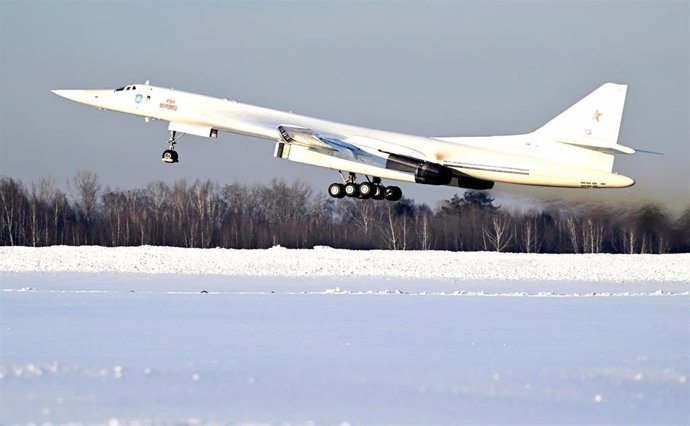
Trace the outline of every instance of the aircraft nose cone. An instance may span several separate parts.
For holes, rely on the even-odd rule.
[[[52,90],[53,93],[64,98],[77,102],[89,105],[101,107],[105,103],[107,96],[111,91],[107,90]]]
[[[90,91],[80,90],[52,90],[53,93],[57,95],[73,101],[84,103],[92,99],[96,99],[94,95],[89,95],[88,92]]]
[[[76,93],[74,92],[79,92],[76,90],[51,90],[51,92],[59,96],[72,100],[76,97]]]

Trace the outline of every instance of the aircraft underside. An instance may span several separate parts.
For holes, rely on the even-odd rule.
[[[342,183],[335,182],[329,185],[327,191],[330,196],[334,198],[339,199],[346,197],[364,199],[399,201],[402,197],[402,191],[400,187],[391,185],[387,186],[382,184],[382,179],[379,177],[364,175],[366,181],[357,182],[357,174],[349,171],[346,176],[342,170],[338,170],[339,174],[342,179]],[[168,141],[168,148],[162,153],[162,162],[169,164],[173,164],[179,162],[179,155],[175,147],[178,141],[184,134],[171,129]],[[281,150],[280,154],[285,151]]]

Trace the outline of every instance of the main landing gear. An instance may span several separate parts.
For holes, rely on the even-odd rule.
[[[178,140],[182,135],[178,136],[176,131],[170,131],[170,137],[168,141],[169,148],[163,152],[162,157],[162,161],[166,163],[178,163],[178,153],[176,152],[174,147]]]
[[[391,201],[399,201],[402,197],[402,190],[396,186],[382,186],[380,178],[374,178],[370,181],[362,182],[358,184],[355,181],[357,176],[351,172],[347,178],[343,177],[345,184],[335,183],[331,184],[328,189],[329,195],[334,198],[342,198],[346,196],[355,198],[381,200],[385,199]]]

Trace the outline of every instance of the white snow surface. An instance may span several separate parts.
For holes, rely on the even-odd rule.
[[[264,250],[194,249],[149,246],[108,248],[95,246],[54,246],[41,248],[21,247],[0,247],[0,272],[88,272],[170,274],[204,274],[265,277],[368,277],[437,280],[489,281],[504,280],[535,281],[628,282],[671,282],[690,283],[690,254],[647,255],[575,254],[525,254],[481,252],[411,251],[353,251],[321,247],[299,250],[276,247]]]
[[[354,251],[320,248],[312,250],[252,250],[82,247],[4,248],[0,248],[0,424],[139,425],[258,425],[479,424],[690,424],[690,259],[689,255],[530,255],[481,253]]]

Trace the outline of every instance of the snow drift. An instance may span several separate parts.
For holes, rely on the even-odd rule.
[[[611,282],[629,283],[633,282],[658,283],[669,282],[690,283],[690,254],[648,255],[574,254],[525,254],[482,252],[406,251],[354,251],[321,247],[299,250],[276,247],[264,250],[196,249],[149,246],[108,248],[93,246],[54,246],[41,248],[23,247],[0,247],[0,272],[85,272],[169,274],[207,274],[235,276],[278,277],[356,277],[476,281],[493,280]]]

